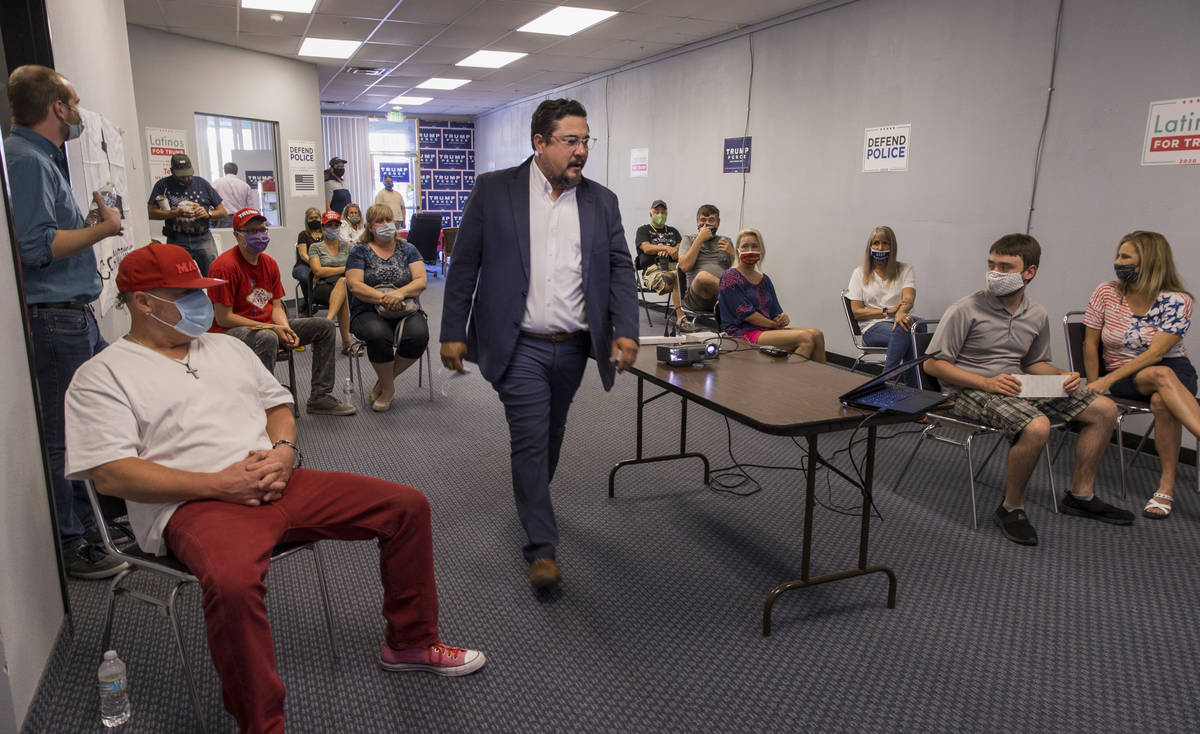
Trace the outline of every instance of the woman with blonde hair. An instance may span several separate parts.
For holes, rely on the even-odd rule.
[[[765,241],[757,229],[743,229],[736,237],[734,246],[739,257],[735,266],[725,271],[720,280],[718,300],[724,329],[730,335],[744,339],[756,345],[778,347],[822,363],[826,361],[823,332],[814,328],[789,328],[790,319],[780,306],[771,280],[760,268],[765,255]]]
[[[898,260],[898,243],[894,232],[889,226],[878,226],[871,231],[861,265],[852,272],[847,290],[853,314],[859,325],[864,343],[869,346],[887,347],[884,365],[885,371],[914,357],[910,332],[914,319],[910,314],[915,301],[915,274],[911,266]],[[919,384],[916,369],[906,371],[902,379],[905,384],[915,387]]]
[[[367,357],[378,378],[369,395],[372,411],[388,411],[395,396],[394,380],[415,362],[425,350],[429,337],[426,316],[416,301],[427,285],[425,265],[416,247],[399,237],[391,208],[383,203],[368,207],[365,230],[358,244],[351,249],[345,267],[345,276],[350,295],[350,330],[366,343]]]
[[[1114,263],[1115,280],[1097,286],[1085,312],[1084,368],[1089,392],[1148,402],[1155,417],[1155,443],[1162,469],[1158,487],[1143,509],[1144,516],[1161,520],[1170,516],[1183,426],[1200,437],[1200,404],[1196,402],[1197,374],[1181,341],[1190,326],[1193,300],[1177,273],[1169,243],[1160,233],[1138,230],[1120,239]],[[1108,374],[1101,375],[1101,355]]]

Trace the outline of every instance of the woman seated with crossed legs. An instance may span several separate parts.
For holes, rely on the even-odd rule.
[[[823,332],[814,328],[789,328],[790,319],[780,306],[771,279],[761,271],[761,263],[765,256],[765,245],[761,233],[755,229],[743,229],[737,236],[735,246],[738,256],[737,264],[721,276],[718,297],[722,319],[727,333],[757,345],[779,347],[823,364],[826,360]]]
[[[1095,289],[1085,313],[1084,368],[1088,391],[1128,399],[1148,401],[1155,417],[1155,445],[1161,462],[1161,474],[1157,490],[1144,507],[1144,516],[1164,520],[1171,512],[1183,426],[1200,437],[1200,405],[1196,402],[1197,375],[1181,340],[1189,328],[1193,300],[1178,276],[1169,243],[1159,232],[1135,231],[1121,238],[1114,263],[1116,280],[1103,283]],[[1099,371],[1101,353],[1109,373],[1100,378]]]

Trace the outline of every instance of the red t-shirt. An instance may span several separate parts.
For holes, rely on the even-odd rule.
[[[231,307],[234,313],[261,323],[270,324],[274,300],[283,298],[285,294],[281,281],[280,271],[275,260],[265,253],[259,254],[257,263],[252,265],[243,257],[239,248],[235,246],[219,255],[210,266],[210,277],[223,279],[228,282],[207,289],[208,297],[215,303]],[[218,325],[215,320],[209,331],[217,333],[225,332],[225,328]]]

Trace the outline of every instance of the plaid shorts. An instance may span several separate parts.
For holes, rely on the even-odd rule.
[[[1097,395],[1081,387],[1070,396],[1058,398],[1022,398],[1006,396],[970,388],[964,388],[956,394],[952,414],[1001,430],[1011,443],[1015,443],[1019,435],[1026,425],[1034,419],[1044,415],[1052,421],[1072,421],[1095,400]]]

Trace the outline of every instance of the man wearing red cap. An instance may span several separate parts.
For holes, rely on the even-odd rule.
[[[223,684],[223,701],[243,732],[284,732],[284,687],[277,673],[263,585],[270,550],[279,543],[325,539],[378,539],[386,626],[379,662],[384,669],[456,676],[474,672],[486,662],[483,653],[440,643],[429,506],[424,494],[414,488],[370,477],[303,469],[289,394],[246,346],[235,339],[207,332],[214,311],[202,289],[219,286],[222,281],[202,277],[188,252],[174,245],[152,243],[125,256],[115,282],[131,318],[130,333],[81,366],[67,392],[67,473],[74,479],[90,478],[101,493],[125,498],[137,542],[144,552],[176,555],[201,582],[210,653]]]
[[[356,412],[355,408],[340,401],[333,394],[336,327],[331,320],[320,318],[300,318],[290,322],[282,300],[285,295],[277,262],[265,253],[269,240],[266,217],[256,209],[244,208],[234,214],[233,225],[237,246],[219,255],[210,268],[210,276],[224,280],[222,284],[209,289],[208,296],[214,304],[215,318],[211,330],[238,338],[251,347],[268,371],[273,371],[279,346],[293,347],[313,344],[311,387],[306,409],[309,414],[350,415]]]

